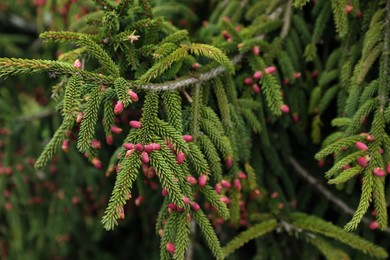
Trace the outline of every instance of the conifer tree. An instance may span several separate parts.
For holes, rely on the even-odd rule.
[[[18,259],[115,258],[122,257],[172,259],[301,258],[322,256],[328,259],[388,258],[389,245],[388,208],[390,203],[388,177],[390,173],[389,101],[390,83],[390,0],[372,1],[347,0],[231,1],[87,0],[51,1],[35,0],[32,5],[19,10],[24,1],[16,2],[8,1],[0,5],[1,30],[5,37],[0,37],[0,140],[0,220],[0,258]],[[37,33],[40,39],[30,49],[34,54],[23,52]]]

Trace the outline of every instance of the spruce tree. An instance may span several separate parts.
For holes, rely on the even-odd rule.
[[[389,101],[390,83],[390,1],[329,0],[259,1],[118,0],[17,1],[6,1],[0,5],[0,94],[0,191],[0,259],[66,259],[70,258],[125,259],[229,259],[308,258],[345,259],[388,258],[389,245],[388,208],[390,203],[388,177],[390,173]]]

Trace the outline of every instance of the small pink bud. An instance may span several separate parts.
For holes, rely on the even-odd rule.
[[[184,204],[188,205],[190,203],[190,199],[188,197],[184,196],[183,198]]]
[[[279,196],[278,192],[274,192],[271,194],[271,198],[275,198],[274,199],[279,197]]]
[[[69,150],[69,141],[70,140],[66,139],[64,141],[63,139],[62,147],[61,147],[64,152],[68,152]]]
[[[387,164],[386,169],[386,171],[389,175],[390,173],[390,164]]]
[[[347,170],[351,168],[352,167],[348,164],[346,166],[345,164],[342,168],[344,169],[342,170]]]
[[[203,175],[200,175],[198,179],[199,185],[200,187],[204,187],[206,184],[207,180],[207,176],[205,174],[201,174]]]
[[[175,204],[173,203],[169,203],[168,206],[168,208],[172,210],[176,210],[177,208]]]
[[[198,64],[200,63],[193,63],[192,66],[193,69],[196,70],[198,69],[200,65]]]
[[[377,176],[381,177],[385,176],[385,173],[382,168],[378,167],[376,167],[375,169],[374,167],[373,173]]]
[[[162,196],[164,196],[164,197],[168,195],[168,191],[164,188],[162,188]]]
[[[187,180],[190,184],[194,185],[197,184],[197,179],[195,177],[191,176],[187,176]]]
[[[77,69],[79,69],[83,66],[82,65],[79,59],[76,59],[73,64],[73,67]]]
[[[227,40],[231,38],[231,37],[230,33],[225,30],[224,29],[221,33],[225,40]]]
[[[139,99],[139,98],[136,92],[132,91],[133,90],[128,90],[128,95],[129,93],[130,98],[133,102],[137,102]]]
[[[222,185],[220,183],[216,183],[215,186],[215,190],[217,194],[221,194],[222,190]]]
[[[201,208],[200,207],[198,203],[194,202],[191,204],[191,206],[192,210],[197,211]]]
[[[371,142],[375,140],[375,137],[373,136],[374,135],[368,134],[366,138],[367,140],[367,141]]]
[[[253,46],[252,51],[252,53],[256,56],[258,56],[260,53],[260,47],[258,45],[254,45],[256,46]]]
[[[160,144],[156,143],[152,143],[153,150],[159,150],[160,148]]]
[[[374,230],[378,229],[379,225],[377,221],[374,221],[370,223],[369,228],[372,230]]]
[[[154,149],[153,150],[153,145],[151,144],[146,144],[148,145],[144,145],[144,151],[148,153],[152,152]]]
[[[79,114],[78,112],[76,119],[76,123],[81,123],[81,122],[83,118],[83,114],[81,111]]]
[[[183,163],[185,158],[185,154],[179,151],[177,154],[176,159],[178,164],[182,164]]]
[[[366,167],[368,162],[368,156],[364,156],[366,157],[359,157],[357,160],[359,165],[363,167]]]
[[[130,150],[134,148],[136,146],[134,144],[130,143],[124,143],[123,146],[126,150]]]
[[[346,13],[351,13],[353,11],[354,7],[351,5],[346,5],[345,10]]]
[[[119,134],[123,131],[122,128],[119,127],[114,125],[114,126],[111,127],[110,130],[113,134]]]
[[[357,148],[358,149],[362,151],[366,151],[368,149],[367,145],[362,142],[356,142],[355,145]]]
[[[131,154],[135,152],[135,149],[130,149],[132,150],[127,150],[125,156],[126,158],[130,156],[131,156]]]
[[[166,249],[169,253],[174,254],[175,250],[175,245],[173,243],[169,242],[166,244]]]
[[[133,120],[129,122],[129,125],[132,127],[137,129],[141,128],[141,123],[139,121]]]
[[[135,144],[134,148],[138,151],[141,152],[143,151],[143,145],[139,143]]]
[[[123,111],[124,107],[124,104],[120,101],[118,101],[115,106],[114,108],[114,112],[117,116],[119,114]]]
[[[177,207],[176,211],[177,210],[179,212],[183,212],[184,211],[184,207]]]
[[[226,180],[222,180],[221,183],[221,185],[222,187],[227,189],[231,188],[231,183],[230,182]]]
[[[101,144],[100,141],[99,141],[95,139],[94,138],[91,142],[91,144],[92,148],[96,149],[100,149],[101,148]]]
[[[294,122],[297,123],[300,121],[299,115],[297,113],[293,113],[292,117]]]
[[[247,177],[247,175],[243,172],[239,172],[237,175],[238,178],[241,179],[246,179]]]
[[[138,196],[135,200],[135,204],[136,206],[140,206],[144,200],[143,196]]]
[[[293,77],[296,79],[300,78],[302,74],[299,72],[295,72],[294,74],[293,72]]]
[[[325,165],[325,160],[321,159],[319,161],[318,159],[317,165],[318,163],[318,167],[323,168]]]
[[[377,214],[378,214],[376,210],[373,210],[371,213],[372,216],[377,216]]]
[[[317,70],[313,71],[312,70],[311,77],[315,78],[318,77],[319,74]]]
[[[263,74],[262,71],[256,71],[253,75],[252,77],[255,79],[260,79],[261,78]]]
[[[385,151],[381,148],[379,148],[378,151],[379,154],[383,154],[384,152]]]
[[[288,113],[290,110],[288,105],[284,104],[283,104],[280,106],[280,110],[284,113]]]
[[[234,188],[238,191],[239,191],[243,188],[242,187],[241,183],[239,179],[235,179],[233,182]]]
[[[289,79],[287,78],[286,77],[283,81],[283,85],[286,86],[289,84]]]
[[[184,141],[189,142],[191,142],[193,139],[194,138],[190,135],[183,135],[182,137]]]
[[[220,201],[226,204],[229,204],[231,201],[231,199],[225,196],[222,196],[220,199]]]
[[[225,158],[225,164],[228,169],[230,169],[231,168],[233,164],[233,160],[232,157],[228,156],[230,157]]]
[[[102,166],[102,164],[100,160],[96,158],[93,158],[91,161],[91,162],[94,166],[95,168],[100,169]]]
[[[274,66],[269,66],[271,67],[267,67],[265,70],[265,73],[268,74],[272,74],[276,72],[276,67]]]
[[[148,153],[144,151],[143,153],[142,151],[141,158],[142,162],[145,163],[149,163],[150,161]]]
[[[256,83],[252,85],[252,90],[255,91],[253,92],[257,94],[261,92],[261,90],[260,86]]]
[[[249,85],[251,85],[253,82],[252,78],[248,77],[244,79],[244,84]]]

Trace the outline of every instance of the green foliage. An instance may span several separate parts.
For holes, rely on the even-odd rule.
[[[253,250],[236,251],[251,240],[257,258],[315,258],[319,251],[328,259],[362,259],[361,252],[377,258],[387,258],[386,250],[346,231],[356,230],[386,247],[388,239],[360,227],[359,222],[370,223],[366,213],[373,205],[376,220],[370,226],[387,232],[389,199],[386,173],[390,159],[390,139],[387,132],[390,120],[389,83],[390,1],[315,1],[303,8],[309,1],[189,1],[105,0],[93,1],[48,1],[23,7],[22,20],[37,13],[39,25],[29,36],[7,38],[14,29],[25,31],[12,17],[23,2],[0,3],[0,55],[5,57],[0,59],[0,189],[3,195],[0,200],[0,258],[21,259],[115,258],[104,251],[109,247],[119,248],[121,257],[175,259],[193,259],[224,258],[236,252],[237,257],[252,257]],[[329,217],[342,224],[359,201],[358,208],[344,230],[325,221]],[[340,190],[336,193],[322,186],[318,179],[325,177]],[[45,48],[30,35],[37,35],[44,30],[39,37],[54,43]],[[26,74],[43,73],[35,76],[41,87],[27,80]],[[151,236],[151,224],[155,221],[157,238]],[[368,159],[366,168],[357,161],[362,156]],[[337,241],[349,246],[356,251],[337,246]],[[367,149],[358,148],[356,142],[366,143]],[[112,230],[119,224],[118,231],[104,233],[101,229]],[[103,172],[114,177],[102,181]],[[229,242],[222,248],[218,237]],[[313,157],[318,160],[322,169],[313,164]],[[201,233],[206,243],[197,243]],[[142,243],[139,237],[147,237],[147,243]],[[283,246],[291,243],[292,247],[285,251]],[[329,21],[332,11],[335,26]],[[155,254],[159,238],[160,252]],[[309,243],[296,243],[296,238]],[[54,100],[47,100],[50,91]],[[302,189],[305,179],[310,183]],[[60,11],[56,19],[53,10]],[[24,50],[29,42],[34,45]],[[44,145],[42,154],[35,160]],[[10,24],[2,25],[9,18]]]

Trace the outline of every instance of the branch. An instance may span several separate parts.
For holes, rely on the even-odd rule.
[[[284,17],[282,30],[280,36],[282,39],[286,37],[288,33],[291,21],[292,5],[292,0],[288,0],[288,1],[286,5],[285,13]]]
[[[190,85],[198,84],[202,82],[210,80],[217,77],[218,76],[224,72],[225,72],[225,68],[221,66],[219,66],[207,72],[201,74],[197,77],[184,77],[178,80],[167,82],[163,84],[149,84],[145,85],[135,86],[134,87],[139,89],[157,91],[163,91],[174,90],[186,87]],[[242,60],[243,56],[243,54],[238,54],[231,59],[231,63],[234,65],[238,63]]]
[[[317,179],[312,176],[293,158],[291,157],[289,161],[290,161],[296,172],[300,174],[307,181],[321,193],[323,194],[325,198],[326,198],[333,203],[338,207],[351,216],[356,212],[352,209],[340,199],[335,196],[320,183],[319,183]],[[363,217],[362,222],[367,225],[369,225],[373,221],[366,217]],[[390,234],[390,228],[388,228],[383,232]]]

